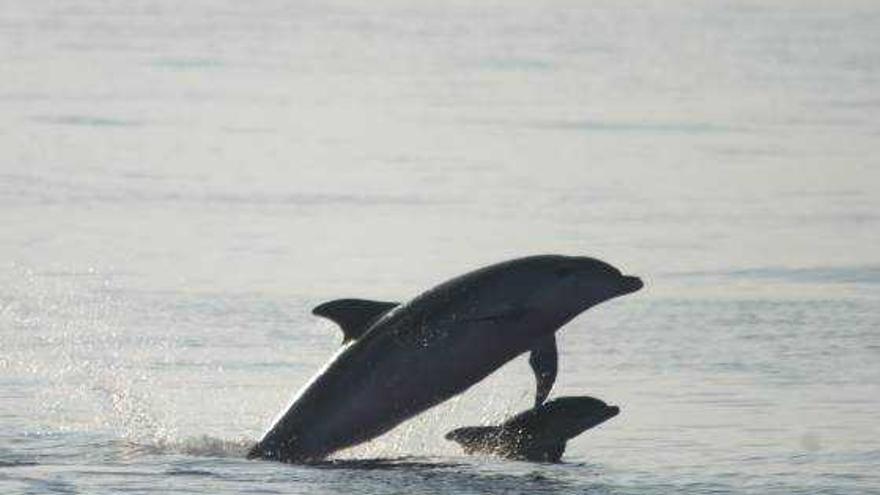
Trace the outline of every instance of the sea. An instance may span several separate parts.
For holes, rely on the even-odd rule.
[[[412,494],[879,494],[880,481],[880,3],[873,1],[632,0],[460,1],[0,0],[0,492],[7,494]],[[293,394],[337,351],[342,335],[333,324],[310,315],[311,307],[342,296],[403,302],[453,276],[502,260],[544,252],[597,257],[645,280],[645,289],[590,309],[559,331],[560,373],[552,396],[591,395],[622,408],[619,416],[571,441],[560,464],[532,463],[466,455],[442,435],[455,427],[497,423],[531,405],[535,381],[523,355],[464,393],[402,424],[388,434],[309,466],[243,459]]]

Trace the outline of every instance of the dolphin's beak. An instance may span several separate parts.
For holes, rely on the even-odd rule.
[[[635,276],[622,276],[622,288],[626,294],[638,291],[645,285],[640,278]]]

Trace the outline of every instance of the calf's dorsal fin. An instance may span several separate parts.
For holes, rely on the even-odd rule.
[[[531,352],[529,362],[532,368],[536,378],[536,386],[535,407],[540,406],[547,398],[555,382],[558,368],[558,354],[555,337],[552,333],[548,336],[541,338]]]
[[[500,427],[494,426],[473,426],[459,428],[449,432],[445,436],[446,440],[451,440],[456,442],[462,446],[466,453],[485,452],[494,452],[502,447],[504,429]]]
[[[343,344],[360,337],[369,328],[371,324],[388,311],[401,304],[397,302],[377,301],[361,299],[337,299],[320,304],[312,310],[312,314],[326,318],[336,323],[342,329],[344,336]]]

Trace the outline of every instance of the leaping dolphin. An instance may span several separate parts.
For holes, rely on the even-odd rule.
[[[620,411],[617,406],[610,406],[601,400],[583,395],[582,397],[561,397],[515,415],[498,426],[482,426],[458,428],[446,434],[445,438],[459,443],[467,454],[480,453],[497,455],[505,458],[545,462],[558,462],[565,450],[567,441],[617,415]]]
[[[466,390],[518,355],[531,350],[531,362],[537,378],[536,404],[543,403],[555,379],[557,357],[554,332],[586,309],[607,300],[639,290],[643,285],[638,277],[622,275],[615,267],[594,258],[542,255],[511,260],[472,271],[430,289],[405,304],[354,299],[331,301],[315,308],[314,313],[338,322],[346,335],[344,345],[301,390],[247,456],[289,462],[317,461],[340,449],[368,441],[394,428],[400,423]]]

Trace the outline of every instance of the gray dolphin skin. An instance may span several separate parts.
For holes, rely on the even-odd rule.
[[[376,438],[402,422],[468,389],[520,354],[532,351],[549,358],[535,358],[539,395],[548,393],[556,370],[554,332],[582,312],[598,303],[639,290],[643,284],[638,277],[624,275],[612,266],[595,258],[542,255],[511,260],[472,271],[436,286],[404,304],[351,299],[338,300],[318,306],[314,312],[345,323],[346,342],[327,364],[305,385],[247,456],[287,462],[315,462],[338,450]],[[360,318],[345,317],[361,312]],[[356,328],[358,321],[367,328]]]
[[[497,426],[482,426],[458,428],[446,434],[445,438],[459,443],[467,454],[479,453],[496,455],[506,458],[542,462],[559,462],[564,452],[567,441],[617,415],[620,411],[617,406],[610,406],[601,400],[586,396],[580,397],[561,397],[516,415]]]

